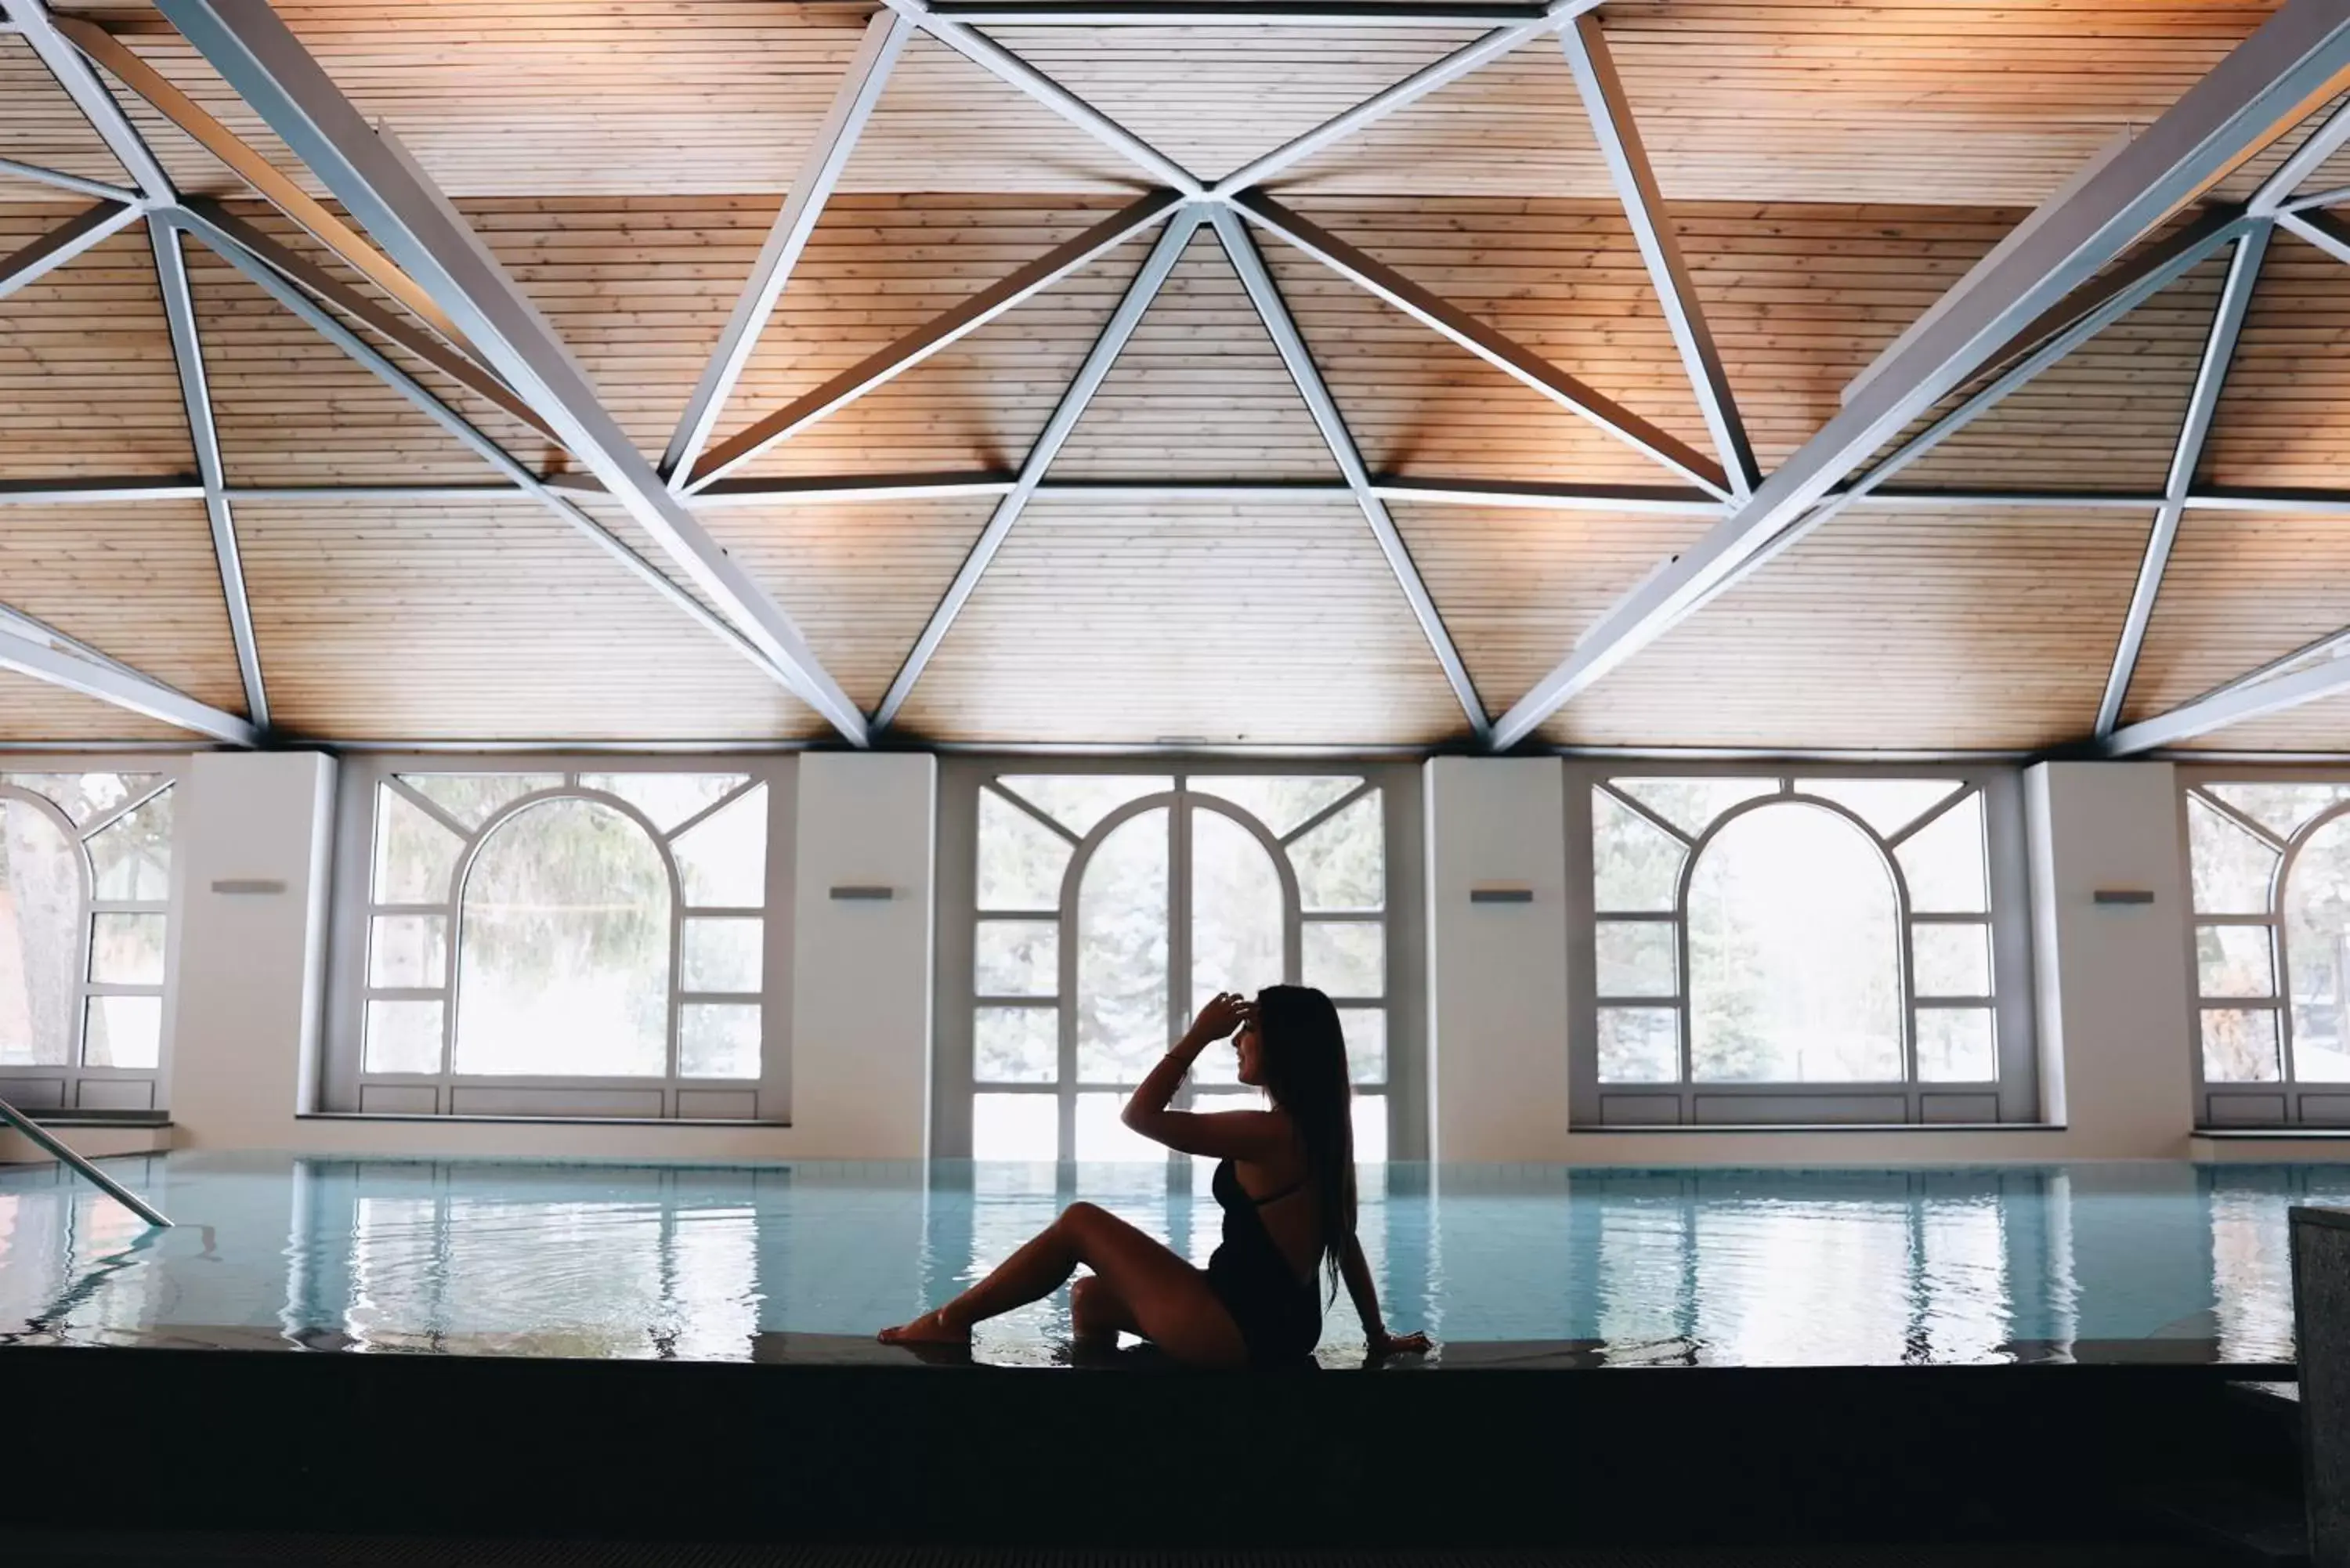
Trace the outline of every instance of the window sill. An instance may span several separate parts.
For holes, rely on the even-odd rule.
[[[604,1117],[574,1116],[470,1115],[441,1115],[437,1114],[309,1112],[296,1114],[296,1120],[378,1123],[486,1125],[598,1126],[644,1127],[742,1128],[784,1129],[794,1126],[790,1121],[713,1118]]]
[[[2197,1127],[2191,1135],[2198,1138],[2241,1141],[2350,1140],[2350,1128],[2329,1127]]]
[[[1810,1124],[1793,1123],[1725,1124],[1570,1125],[1569,1135],[1695,1135],[1733,1133],[2060,1133],[2069,1130],[2065,1124],[2023,1123],[1830,1123]]]

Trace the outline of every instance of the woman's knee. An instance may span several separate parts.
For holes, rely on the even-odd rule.
[[[1058,1228],[1066,1233],[1081,1234],[1107,1217],[1107,1211],[1092,1202],[1080,1200],[1069,1205],[1062,1211],[1056,1222]]]

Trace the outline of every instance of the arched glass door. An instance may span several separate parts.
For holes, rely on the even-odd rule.
[[[979,1159],[1159,1161],[1166,1152],[1120,1125],[1122,1105],[1211,994],[1286,982],[1320,986],[1340,1005],[1353,1069],[1358,1158],[1382,1160],[1388,1147],[1388,805],[1380,784],[1359,774],[1001,774],[977,784],[970,1033],[970,1152]],[[1199,1109],[1253,1103],[1237,1081],[1232,1050],[1220,1044],[1200,1058],[1186,1096]]]

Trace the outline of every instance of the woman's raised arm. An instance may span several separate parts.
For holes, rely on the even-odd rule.
[[[1126,1127],[1180,1152],[1254,1161],[1279,1150],[1283,1137],[1281,1118],[1266,1111],[1240,1111],[1203,1114],[1168,1109],[1191,1066],[1207,1045],[1232,1034],[1249,1019],[1250,1004],[1237,994],[1221,993],[1203,1006],[1188,1033],[1139,1084],[1120,1116]]]

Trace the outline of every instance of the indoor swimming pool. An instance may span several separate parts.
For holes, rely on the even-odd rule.
[[[722,1168],[179,1154],[109,1161],[108,1168],[179,1222],[151,1233],[119,1206],[48,1166],[0,1170],[0,1344],[208,1345],[569,1357],[769,1360],[854,1342],[954,1293],[1079,1197],[1102,1204],[1201,1262],[1215,1244],[1219,1214],[1205,1188],[1155,1166],[797,1164]],[[1860,1366],[2093,1360],[2277,1363],[2293,1355],[2286,1210],[2296,1202],[2350,1203],[2350,1168],[2147,1162],[1943,1170],[1682,1170],[1398,1166],[1367,1168],[1360,1231],[1393,1327],[1427,1329],[1456,1361],[1506,1359],[1511,1346],[1589,1365]],[[1046,1366],[1068,1360],[1066,1293],[983,1327],[974,1354],[984,1362]],[[1362,1334],[1342,1295],[1326,1320],[1325,1362],[1359,1357]]]

